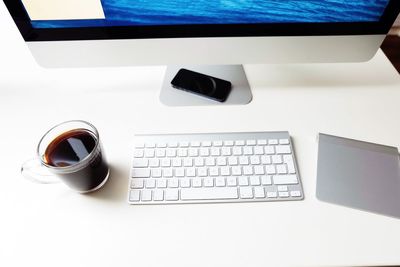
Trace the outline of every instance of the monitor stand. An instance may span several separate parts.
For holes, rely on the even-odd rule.
[[[244,70],[242,65],[192,65],[188,66],[168,66],[164,79],[160,95],[160,101],[167,106],[196,106],[219,105],[244,105],[250,103],[252,99],[252,93]],[[171,85],[172,80],[180,68],[185,68],[190,70],[226,80],[232,82],[232,89],[230,94],[225,102],[220,102],[208,99],[204,97],[173,88]]]

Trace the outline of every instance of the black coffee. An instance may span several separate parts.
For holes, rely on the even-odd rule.
[[[97,139],[94,134],[89,131],[77,129],[69,131],[62,134],[53,140],[46,149],[44,156],[45,163],[54,167],[73,167],[88,157],[93,152],[94,157],[86,164],[74,170],[70,171],[65,171],[62,169],[56,169],[54,170],[60,178],[72,188],[78,191],[85,192],[93,189],[100,185],[108,175],[108,167],[104,157],[102,154],[100,146],[96,148]]]

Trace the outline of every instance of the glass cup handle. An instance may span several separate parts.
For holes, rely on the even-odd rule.
[[[60,182],[54,174],[53,174],[43,166],[39,159],[35,158],[28,160],[22,164],[21,168],[21,172],[22,176],[31,181],[36,183],[45,184],[51,184],[58,183]]]

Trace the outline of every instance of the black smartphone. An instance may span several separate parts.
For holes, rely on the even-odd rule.
[[[192,71],[185,69],[180,69],[176,75],[171,82],[171,84],[174,88],[182,90],[189,92],[209,98],[221,102],[225,102],[231,90],[231,82],[217,78]]]

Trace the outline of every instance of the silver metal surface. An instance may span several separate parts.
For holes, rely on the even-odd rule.
[[[160,94],[160,101],[167,106],[194,106],[217,105],[241,105],[248,104],[252,99],[252,93],[244,70],[242,65],[204,65],[200,66],[194,65],[188,66],[168,66],[164,79]],[[229,96],[225,102],[220,102],[191,93],[176,89],[171,86],[171,82],[174,77],[180,68],[185,68],[197,72],[232,82],[232,89]]]
[[[136,39],[126,40],[105,40],[69,41],[27,42],[29,47],[38,64],[45,67],[81,67],[151,65],[173,65],[188,64],[192,65],[229,64],[288,63],[329,62],[357,62],[366,61],[373,57],[386,35],[350,35],[348,36],[333,36],[245,37],[205,38]]]
[[[390,216],[400,218],[400,158],[397,148],[332,136],[323,134],[319,134],[318,156],[317,179],[317,197],[319,200],[354,208]]]
[[[279,194],[279,187],[283,185],[283,187],[287,186],[287,193],[295,191],[299,193],[298,197],[290,195],[286,197],[280,197],[270,198],[266,197],[262,198],[258,198],[254,197],[247,199],[239,197],[233,199],[230,197],[223,199],[211,196],[206,199],[186,200],[181,200],[181,193],[179,193],[179,199],[172,201],[142,201],[130,199],[132,190],[131,186],[131,182],[136,179],[133,174],[133,167],[129,181],[128,190],[128,203],[136,205],[171,204],[202,203],[253,202],[287,201],[300,200],[304,199],[304,195],[299,172],[296,161],[294,148],[288,132],[235,132],[233,133],[210,133],[188,134],[148,134],[135,135],[134,139],[135,143],[148,144],[152,144],[151,147],[160,147],[156,144],[163,144],[162,147],[180,147],[182,143],[198,142],[201,144],[205,141],[222,141],[263,140],[288,139],[291,153],[286,155],[291,155],[294,163],[294,174],[297,178],[295,183],[288,182],[285,186],[281,183],[275,183],[274,175],[272,175],[272,184],[264,186],[265,192],[274,191]],[[238,184],[234,186],[239,194],[240,192],[242,185]],[[201,188],[212,190],[213,187],[208,187],[202,186]],[[155,179],[162,179],[158,178],[149,177],[142,180]],[[135,191],[141,191],[145,187],[140,187]],[[188,191],[187,188],[183,188],[179,187],[178,190],[184,190]],[[225,188],[214,185],[214,188]],[[182,179],[192,179],[186,176]],[[236,176],[231,174],[225,177]],[[140,170],[150,169],[146,167]],[[148,145],[143,145],[144,149]],[[250,184],[245,186],[250,188]],[[164,191],[169,188],[163,188]],[[244,174],[240,176],[248,176]],[[205,178],[211,177],[207,175]],[[230,187],[226,184],[226,188]],[[203,147],[202,144],[198,147]],[[192,158],[197,158],[201,155]],[[138,148],[136,144],[136,149]],[[253,192],[255,193],[255,188]]]

